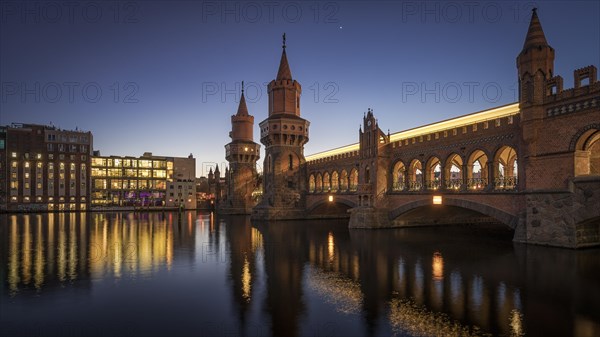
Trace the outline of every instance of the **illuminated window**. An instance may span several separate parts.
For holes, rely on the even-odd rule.
[[[17,153],[16,152],[12,152],[11,155],[12,158],[16,158],[17,157]]]
[[[41,189],[42,187],[42,183],[37,183],[37,189]]]
[[[42,154],[37,154],[36,157],[37,159],[41,159],[42,158]]]
[[[30,167],[30,163],[27,161],[24,162],[24,167],[27,168],[29,168]]]
[[[17,168],[18,164],[16,161],[12,161],[14,162],[11,162],[11,167],[16,168]]]
[[[36,164],[37,168],[40,168],[41,169],[43,164],[41,163],[43,162],[39,162]]]
[[[25,189],[29,189],[30,188],[30,184],[31,183],[27,182],[25,184]]]
[[[27,171],[24,175],[24,178],[29,179],[30,177],[30,175]]]

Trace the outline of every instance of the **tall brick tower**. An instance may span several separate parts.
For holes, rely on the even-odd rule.
[[[521,112],[522,148],[518,176],[526,178],[519,181],[519,188],[524,190],[534,188],[533,186],[527,186],[529,180],[524,174],[537,175],[542,173],[534,169],[529,170],[532,160],[538,155],[539,135],[543,130],[542,125],[544,117],[544,101],[546,94],[546,81],[553,77],[555,50],[548,44],[535,8],[534,7],[523,47],[517,58],[517,63],[519,86],[519,103]],[[528,165],[528,170],[523,170]]]
[[[244,95],[244,86],[242,81],[242,89],[240,101],[237,113],[231,116],[232,131],[230,133],[231,142],[225,145],[226,153],[226,159],[229,163],[230,169],[226,171],[227,189],[227,200],[221,203],[220,212],[228,214],[250,214],[255,203],[252,197],[252,193],[257,185],[257,178],[256,163],[260,156],[260,145],[253,141],[253,133],[254,117],[249,115]]]
[[[309,122],[300,117],[300,107],[301,85],[292,76],[286,53],[285,33],[283,39],[283,50],[276,79],[270,82],[268,86],[269,104],[269,117],[260,123],[261,135],[261,143],[265,145],[265,156],[263,168],[263,198],[260,204],[253,210],[253,219],[287,219],[302,218],[304,214],[306,180],[304,146],[308,141],[308,134]]]

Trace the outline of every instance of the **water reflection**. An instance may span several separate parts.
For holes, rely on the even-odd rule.
[[[106,334],[272,335],[282,336],[363,335],[566,335],[591,336],[600,334],[600,286],[598,249],[575,251],[514,244],[503,236],[464,228],[428,228],[376,231],[347,229],[347,223],[330,221],[267,223],[252,224],[247,217],[225,217],[189,212],[185,213],[121,213],[0,215],[1,256],[3,292],[2,329],[13,327],[12,334],[32,333],[22,328],[29,320],[43,324],[38,330],[53,336],[61,332],[47,325],[67,314],[72,318],[80,309],[87,308],[80,318],[82,331],[95,324],[106,328]],[[126,322],[114,321],[115,309],[122,307],[128,313]],[[56,306],[57,301],[72,303],[69,307]],[[107,297],[105,305],[94,304]]]

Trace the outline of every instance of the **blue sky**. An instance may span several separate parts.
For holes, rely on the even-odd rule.
[[[104,155],[140,155],[146,151],[157,155],[186,156],[192,152],[197,159],[197,175],[205,174],[208,167],[226,162],[224,146],[229,140],[230,116],[237,111],[240,83],[244,79],[249,111],[255,118],[255,125],[267,117],[267,94],[265,85],[275,77],[281,53],[281,34],[287,33],[288,56],[293,77],[302,84],[301,115],[311,122],[310,139],[304,150],[308,154],[356,142],[363,113],[369,108],[373,109],[382,129],[393,132],[516,101],[517,72],[515,59],[523,45],[532,7],[536,7],[548,41],[556,49],[555,74],[563,76],[566,88],[571,87],[573,70],[592,64],[600,66],[600,5],[597,1],[479,2],[429,2],[356,1],[332,2],[292,1],[279,3],[256,1],[181,1],[79,2],[32,2],[2,1],[0,9],[0,125],[15,122],[53,124],[62,128],[91,130],[94,134],[94,147]],[[258,130],[255,126],[255,141],[259,143]]]

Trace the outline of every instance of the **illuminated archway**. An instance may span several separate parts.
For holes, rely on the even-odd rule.
[[[417,191],[422,189],[423,180],[423,176],[422,165],[420,161],[415,158],[410,164],[408,173],[409,175],[409,190],[413,191]]]
[[[318,173],[316,177],[316,192],[322,192],[323,190],[322,180],[322,176],[321,173]]]
[[[309,178],[309,192],[314,194],[316,186],[315,185],[315,178],[313,174],[311,174]]]
[[[441,184],[441,163],[438,157],[431,157],[427,162],[425,168],[425,185],[426,189],[431,190],[436,190],[440,188]]]
[[[330,178],[330,174],[327,172],[326,171],[323,175],[323,191],[326,192],[330,191],[331,187]]]
[[[488,158],[486,154],[481,150],[476,150],[471,153],[467,162],[467,188],[470,190],[481,190],[485,188],[489,183],[488,176]]]
[[[406,179],[406,174],[407,174],[405,165],[402,161],[398,161],[394,166],[393,170],[392,171],[392,183],[393,181],[392,189],[395,191],[402,191],[405,189]]]
[[[596,128],[590,128],[579,136],[575,145],[574,162],[574,176],[591,175],[600,175],[600,130]]]
[[[337,192],[339,188],[339,176],[337,172],[338,171],[333,171],[332,175],[331,176],[331,191],[333,192]]]
[[[514,148],[507,146],[502,146],[496,153],[494,159],[494,188],[500,190],[509,190],[516,189],[518,176],[517,171],[517,153]]]
[[[358,183],[358,170],[355,168],[353,168],[350,173],[349,186],[350,191],[357,191]]]
[[[463,165],[463,161],[461,156],[453,152],[446,161],[444,169],[445,181],[445,185],[446,189],[451,190],[458,190],[462,187],[463,183],[462,170]]]
[[[343,192],[348,190],[348,175],[346,170],[345,169],[341,171],[340,184],[340,190],[343,191]]]

